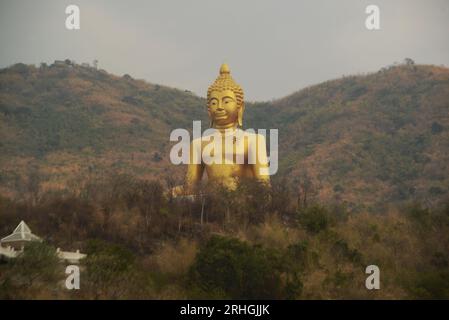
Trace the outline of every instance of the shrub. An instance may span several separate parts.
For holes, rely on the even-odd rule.
[[[9,262],[11,264],[4,276],[0,276],[0,298],[28,299],[30,296],[35,298],[37,293],[47,292],[56,288],[58,284],[58,280],[62,279],[64,273],[54,248],[44,243],[38,242],[30,242],[25,248],[23,254]]]
[[[155,253],[156,263],[160,270],[161,271],[167,274],[178,276],[184,275],[192,264],[195,258],[197,251],[197,247],[196,242],[190,241],[186,239],[182,239],[176,244],[167,244],[160,249]]]
[[[406,215],[412,222],[418,230],[427,230],[431,225],[432,220],[431,222],[432,217],[431,216],[431,212],[429,209],[425,208],[418,204],[413,204],[406,209]]]
[[[119,245],[109,243],[99,240],[90,240],[87,245],[86,249],[87,257],[83,262],[87,269],[86,280],[88,291],[93,293],[95,298],[116,298],[123,297],[128,291],[131,288],[135,289],[138,285],[134,276],[135,267],[135,258],[132,252]]]
[[[312,233],[317,233],[328,228],[330,224],[330,216],[326,208],[317,205],[313,206],[300,210],[298,216],[298,220],[299,224],[303,226],[306,230]]]
[[[449,299],[449,271],[428,271],[416,273],[416,275],[412,282],[408,284],[407,288],[412,298],[417,299]]]
[[[266,249],[260,246],[253,246],[236,239],[213,236],[199,252],[189,272],[189,284],[199,289],[199,291],[223,298],[240,299],[283,299],[294,295],[302,287],[298,278],[291,276],[286,283],[281,280],[282,266],[281,256],[274,251]]]

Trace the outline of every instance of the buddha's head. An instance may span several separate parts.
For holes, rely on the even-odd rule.
[[[212,85],[208,89],[207,94],[208,112],[212,128],[223,129],[235,127],[242,127],[243,115],[244,110],[243,91],[241,87],[234,81],[230,74],[230,70],[227,64],[223,64],[220,69],[220,74]]]

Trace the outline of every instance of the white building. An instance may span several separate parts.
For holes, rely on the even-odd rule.
[[[5,247],[9,246],[17,250],[23,249],[24,245],[29,242],[34,241],[42,241],[42,239],[32,233],[30,229],[24,221],[21,221],[18,226],[14,229],[13,233],[1,239],[0,242],[1,246]]]
[[[13,248],[10,246],[9,246],[5,248],[1,246],[0,247],[0,259],[3,257],[5,257],[9,259],[17,257],[21,252],[22,251],[17,251]]]
[[[82,253],[81,254],[79,250],[76,250],[76,252],[61,251],[60,248],[57,248],[56,252],[59,258],[62,260],[71,264],[79,264],[80,260],[85,258],[87,255]]]
[[[13,233],[5,237],[0,240],[0,258],[6,257],[7,258],[15,258],[20,255],[23,251],[26,244],[32,241],[37,241],[42,242],[43,240],[39,237],[33,234],[30,229],[24,221],[21,221],[18,226],[14,229]],[[76,252],[62,251],[58,248],[56,251],[57,256],[62,260],[69,263],[78,264],[80,260],[86,257],[87,255],[79,252],[77,249]]]

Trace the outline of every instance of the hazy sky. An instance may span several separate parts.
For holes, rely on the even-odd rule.
[[[0,68],[19,62],[34,64],[68,58],[80,63],[98,59],[99,67],[118,75],[129,74],[152,82],[190,90],[204,97],[210,83],[216,78],[220,64],[224,61],[229,63],[234,79],[243,86],[247,100],[264,100],[282,97],[306,86],[345,75],[374,71],[409,57],[422,64],[449,65],[449,0],[348,0],[340,1],[294,0],[290,1],[210,0],[156,1],[66,0],[0,0]],[[81,30],[70,31],[65,28],[65,7],[70,4],[78,5],[81,12]],[[373,3],[380,7],[380,31],[370,31],[365,28],[365,7]]]

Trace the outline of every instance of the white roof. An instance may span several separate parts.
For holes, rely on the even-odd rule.
[[[41,240],[38,236],[34,235],[24,221],[21,221],[18,226],[14,229],[13,233],[1,239],[0,242],[4,243],[8,242],[25,241],[41,241]]]

